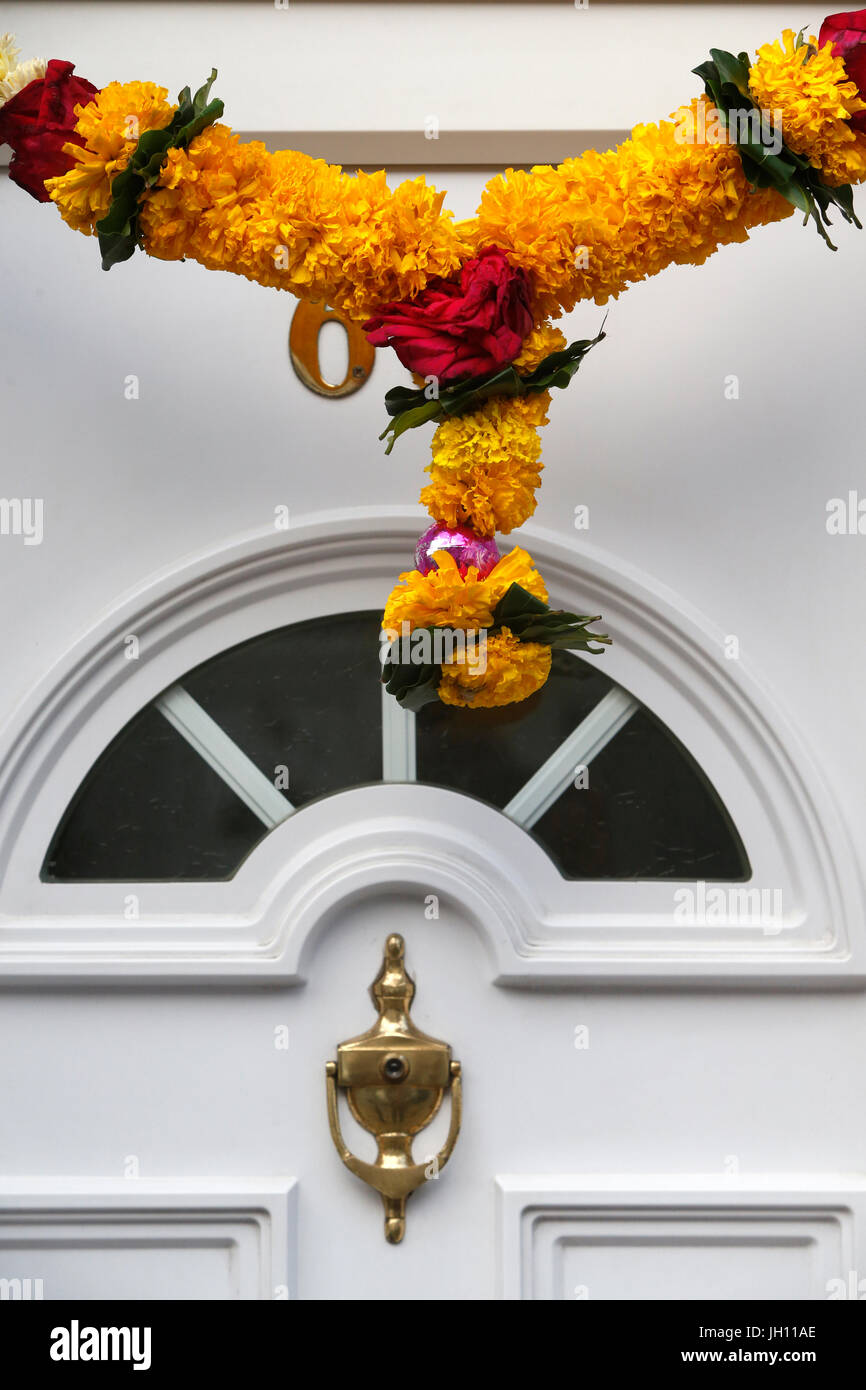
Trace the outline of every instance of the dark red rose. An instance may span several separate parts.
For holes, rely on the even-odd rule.
[[[390,345],[408,370],[449,383],[479,375],[489,375],[512,361],[520,352],[523,340],[534,326],[529,306],[529,287],[526,272],[512,267],[502,249],[490,246],[462,266],[458,280],[432,279],[415,300],[389,305],[363,325],[370,342],[377,347]]]
[[[843,58],[848,76],[857,84],[862,99],[866,90],[866,9],[852,12],[838,13],[827,17],[821,25],[818,44],[822,47],[828,42],[832,43],[835,56]],[[850,119],[850,125],[857,130],[866,130],[866,112],[859,112]]]
[[[43,182],[48,178],[63,174],[72,167],[74,160],[62,151],[67,143],[84,144],[74,129],[76,122],[74,107],[92,100],[99,90],[85,79],[73,75],[74,64],[52,59],[47,65],[45,77],[33,81],[9,99],[0,109],[0,144],[8,143],[14,151],[9,170],[11,179],[42,203],[50,199]]]

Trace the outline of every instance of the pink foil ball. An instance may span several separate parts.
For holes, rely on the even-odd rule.
[[[425,575],[436,569],[435,552],[443,550],[450,550],[464,578],[470,566],[476,567],[479,578],[485,578],[501,558],[494,540],[481,537],[468,528],[450,529],[435,521],[418,540],[415,550],[415,564],[418,571]]]

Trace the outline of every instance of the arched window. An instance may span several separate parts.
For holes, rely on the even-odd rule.
[[[196,667],[135,715],[109,744],[73,797],[46,853],[41,877],[50,882],[230,879],[267,831],[318,799],[355,786],[411,780],[447,788],[488,803],[534,835],[566,879],[744,880],[750,876],[748,858],[732,819],[695,761],[664,724],[604,673],[603,665],[558,652],[545,690],[521,705],[473,712],[432,703],[413,716],[381,692],[377,679],[379,612],[364,610],[288,625],[241,643]]]

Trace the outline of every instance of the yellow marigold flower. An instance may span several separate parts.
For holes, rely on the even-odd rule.
[[[434,518],[450,525],[466,524],[487,537],[498,531],[506,534],[526,520],[535,509],[535,489],[540,485],[541,453],[540,427],[546,423],[551,394],[545,392],[514,398],[493,398],[477,411],[446,419],[437,429],[432,442],[431,484],[424,488],[420,499]]]
[[[536,167],[531,172],[510,169],[489,181],[484,190],[475,227],[477,245],[495,244],[506,250],[512,263],[528,271],[533,289],[533,305],[538,317],[558,316],[563,306],[571,309],[576,301],[570,289],[580,236],[580,222],[573,209],[565,208],[566,193],[549,167]]]
[[[536,509],[536,490],[540,484],[540,463],[535,470],[498,464],[486,467],[478,466],[457,477],[448,470],[430,466],[431,482],[421,490],[420,500],[433,518],[452,529],[468,526],[479,535],[491,537],[498,531],[506,535],[526,522]]]
[[[402,574],[385,607],[382,627],[400,631],[402,622],[407,621],[411,627],[446,626],[457,628],[485,628],[492,625],[494,608],[513,582],[543,600],[547,599],[546,587],[527,552],[516,546],[508,555],[502,557],[487,577],[480,581],[476,567],[470,567],[463,578],[452,554],[443,550],[435,553],[436,567],[426,576],[415,570]]]
[[[541,644],[520,642],[506,627],[486,641],[486,671],[480,672],[466,662],[458,659],[442,664],[442,680],[438,687],[439,698],[448,705],[475,708],[490,708],[524,700],[544,685],[549,675],[552,657],[550,647]]]
[[[474,464],[504,461],[536,462],[540,449],[537,429],[548,422],[546,412],[550,404],[550,393],[539,393],[519,397],[493,397],[477,410],[447,418],[437,427],[432,442],[433,464],[458,473]]]
[[[147,251],[161,259],[189,258],[215,269],[228,269],[265,283],[282,272],[288,282],[295,266],[279,259],[285,250],[270,217],[264,230],[261,225],[270,209],[263,206],[263,194],[270,190],[272,157],[261,142],[242,143],[225,125],[215,123],[195,138],[186,150],[175,148],[168,152],[157,187],[143,203],[140,220]],[[286,189],[286,218],[290,217],[293,204],[306,193],[312,160],[308,160],[296,182],[300,187],[293,200],[286,177],[281,180]]]
[[[531,372],[550,354],[563,350],[567,345],[567,339],[559,329],[545,323],[534,328],[524,341],[520,353],[512,364],[520,374],[525,375]]]
[[[798,47],[792,30],[786,28],[780,41],[763,45],[758,51],[755,65],[750,70],[750,91],[756,103],[766,112],[781,112],[782,135],[786,145],[809,160],[812,166],[820,170],[825,181],[832,185],[861,181],[866,175],[866,134],[853,130],[848,123],[850,117],[866,109],[866,102],[860,99],[857,84],[849,79],[843,59],[834,56],[831,42],[819,50],[815,37]]]
[[[76,108],[76,131],[85,140],[85,147],[68,143],[63,151],[76,159],[76,166],[63,175],[46,181],[46,187],[64,219],[74,229],[92,235],[96,222],[107,213],[110,205],[112,180],[127,164],[141,134],[150,129],[163,127],[169,123],[176,108],[167,101],[167,90],[152,83],[133,82],[124,84],[114,82],[102,89],[91,102]]]
[[[342,268],[335,294],[336,304],[356,320],[364,320],[387,303],[415,297],[432,277],[452,275],[469,251],[455,231],[450,212],[443,209],[445,194],[428,185],[423,176],[402,183],[390,191],[383,171],[372,175],[361,173],[346,183],[349,196],[341,200],[344,213],[338,253]]]

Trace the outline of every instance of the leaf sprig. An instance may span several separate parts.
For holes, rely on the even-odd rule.
[[[746,176],[753,187],[774,189],[796,208],[804,213],[804,225],[811,219],[829,248],[836,250],[825,228],[833,224],[827,212],[832,205],[838,208],[844,220],[861,229],[862,225],[854,211],[852,185],[827,186],[808,160],[792,151],[782,142],[779,153],[773,153],[751,130],[752,122],[747,119],[741,127],[734,126],[737,146]],[[720,49],[711,49],[711,58],[692,70],[704,83],[707,96],[713,103],[726,130],[731,131],[733,118],[755,110],[764,121],[763,113],[751,97],[749,85],[749,58],[746,52],[735,55]],[[809,44],[800,42],[806,63],[814,51]]]
[[[592,655],[602,654],[605,645],[610,645],[612,640],[609,636],[588,631],[589,624],[600,621],[600,615],[580,616],[564,610],[554,610],[516,583],[512,583],[493,611],[494,624],[491,631],[495,633],[505,627],[509,628],[513,635],[523,642],[537,643],[572,650],[582,650]]]
[[[166,155],[171,148],[185,148],[204,129],[222,116],[225,104],[219,99],[210,100],[210,90],[218,75],[214,67],[207,82],[192,96],[188,86],[179,94],[177,110],[166,127],[145,131],[140,137],[127,166],[113,179],[111,187],[111,203],[107,213],[96,225],[103,269],[108,270],[114,265],[130,258],[140,243],[139,213],[141,196],[156,184]]]
[[[565,389],[577,371],[584,356],[606,336],[603,328],[592,340],[580,340],[545,357],[531,373],[521,376],[511,364],[490,375],[471,378],[446,388],[434,398],[428,398],[425,388],[394,387],[385,394],[385,407],[392,420],[378,438],[383,439],[390,436],[385,452],[389,455],[397,438],[407,430],[434,421],[475,410],[492,397],[513,397],[539,393],[555,387]]]

